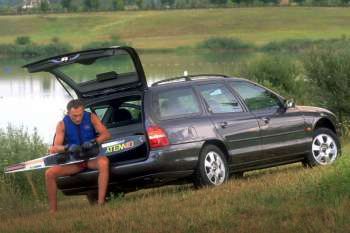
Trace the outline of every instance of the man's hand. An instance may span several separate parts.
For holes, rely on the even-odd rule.
[[[65,146],[63,145],[53,145],[55,146],[51,146],[48,151],[50,154],[56,153],[60,153],[65,152]]]
[[[81,155],[83,159],[85,159],[97,156],[99,154],[100,148],[98,142],[94,139],[87,142],[83,143],[82,148],[82,153]]]
[[[85,152],[90,150],[94,148],[99,146],[99,145],[96,140],[97,139],[92,139],[94,140],[91,140],[82,144],[82,151]]]

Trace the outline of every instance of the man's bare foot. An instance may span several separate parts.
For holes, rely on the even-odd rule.
[[[57,212],[57,210],[52,210],[51,208],[49,212],[50,214],[50,215],[54,216]]]

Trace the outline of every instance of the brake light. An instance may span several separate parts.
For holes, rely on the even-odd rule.
[[[150,146],[152,148],[157,148],[167,146],[169,145],[169,141],[166,132],[161,127],[154,125],[147,128],[147,132]]]

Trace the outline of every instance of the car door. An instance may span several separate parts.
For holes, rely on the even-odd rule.
[[[224,82],[220,83],[211,83],[199,85],[196,88],[207,107],[209,117],[215,126],[218,136],[222,138],[227,147],[230,158],[230,163],[235,166],[242,165],[248,163],[253,163],[258,160],[261,155],[260,150],[259,125],[254,115],[247,111],[243,107]]]
[[[283,157],[290,159],[307,151],[307,144],[304,120],[303,115],[295,108],[288,108],[284,107],[283,99],[274,93],[254,83],[240,80],[229,82],[234,89],[241,96],[251,113],[255,115],[259,123],[262,148],[264,155],[264,160],[283,160]]]

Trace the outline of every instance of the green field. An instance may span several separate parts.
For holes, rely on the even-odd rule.
[[[67,14],[30,15],[20,16],[0,16],[0,43],[8,43],[13,42],[17,36],[30,36],[33,41],[39,43],[47,43],[54,37],[59,37],[62,41],[67,42],[78,48],[83,44],[94,41],[107,40],[112,36],[118,36],[124,41],[131,43],[134,47],[146,49],[154,49],[175,48],[181,46],[193,46],[206,39],[214,36],[239,38],[244,41],[248,41],[260,45],[272,41],[294,38],[306,38],[310,39],[331,38],[350,35],[350,12],[348,8],[304,7],[265,7],[261,8],[244,8],[189,10],[149,11],[137,11]]]
[[[37,186],[39,194],[37,199],[27,191],[28,196],[21,195],[17,189],[11,190],[11,183],[5,185],[0,172],[0,233],[45,232],[56,233],[85,232],[143,232],[148,233],[167,232],[171,233],[222,232],[273,233],[288,232],[350,232],[350,144],[344,139],[343,156],[332,166],[305,169],[300,163],[246,173],[244,178],[233,180],[219,187],[196,190],[190,185],[165,187],[139,191],[127,194],[123,197],[115,197],[103,207],[90,206],[84,197],[59,197],[59,212],[53,216],[48,215],[48,206],[41,193],[45,193],[42,174],[32,173],[16,177],[28,188],[34,188],[26,183],[34,182]],[[137,48],[148,49],[176,48],[180,46],[195,46],[200,42],[211,37],[230,37],[260,45],[273,41],[289,39],[321,39],[338,38],[344,36],[350,37],[350,8],[280,7],[248,8],[189,10],[110,12],[96,13],[0,16],[0,44],[13,43],[18,36],[29,36],[36,43],[49,43],[54,36],[78,49],[85,43],[109,40],[111,36],[117,36]],[[194,64],[211,65],[212,73],[222,71],[222,67],[212,61],[225,63],[225,73],[234,73],[233,59],[240,57],[236,54],[225,54],[230,57],[225,59],[222,54],[216,55],[200,56],[196,53],[186,55],[185,59],[176,53],[158,55],[143,53],[141,57],[149,77],[159,75],[159,70],[154,68],[155,64],[164,66],[167,71],[174,75]],[[4,166],[6,159],[25,160],[25,156],[33,156],[45,147],[37,149],[21,137],[8,137],[0,146],[5,153],[7,139],[11,142],[15,149],[8,149],[6,156],[0,156],[0,165]],[[8,64],[25,62],[9,58]],[[171,64],[177,64],[178,69],[171,68]],[[20,69],[15,75],[24,75]]]
[[[148,190],[143,190],[128,194],[124,197],[117,197],[102,207],[90,207],[84,197],[61,198],[59,205],[60,211],[54,216],[48,215],[46,204],[33,204],[34,209],[19,207],[6,212],[0,210],[0,232],[66,232],[157,232],[257,232],[347,232],[350,227],[350,172],[348,168],[350,164],[350,144],[344,147],[343,157],[332,166],[307,169],[298,164],[247,173],[242,179],[231,180],[226,184],[219,187],[194,190],[192,186],[184,186],[166,187]]]

